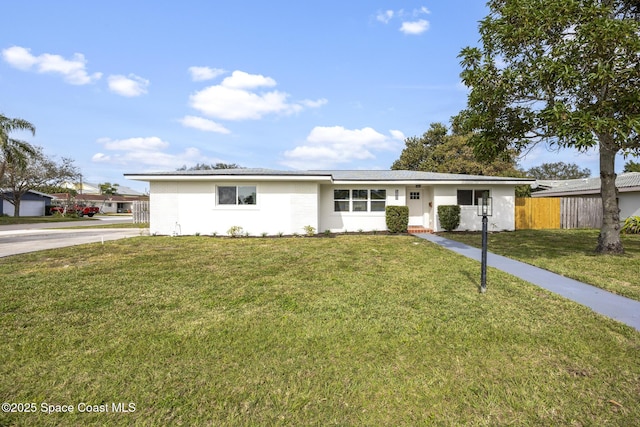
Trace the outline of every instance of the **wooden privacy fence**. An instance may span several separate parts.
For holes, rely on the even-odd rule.
[[[150,219],[149,214],[149,201],[134,201],[132,209],[133,219],[133,223],[149,223]]]
[[[563,229],[576,228],[600,228],[602,225],[602,199],[599,197],[566,197],[561,199],[561,226]]]
[[[598,197],[566,197],[562,198],[517,198],[515,210],[515,229],[551,229],[592,228],[600,228],[602,224],[602,200]]]
[[[560,228],[560,210],[561,202],[559,198],[516,198],[515,217],[515,226],[516,230],[521,229],[556,229]]]

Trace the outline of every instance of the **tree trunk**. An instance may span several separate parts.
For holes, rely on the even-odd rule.
[[[601,254],[622,254],[624,251],[620,238],[620,220],[618,202],[618,191],[615,184],[616,177],[615,170],[615,156],[617,152],[612,135],[603,134],[599,135],[600,145],[600,168],[603,221],[596,249],[596,253]]]
[[[19,217],[20,215],[20,198],[15,198],[15,196],[13,201],[14,207],[14,217]]]

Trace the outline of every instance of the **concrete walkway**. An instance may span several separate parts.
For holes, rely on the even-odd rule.
[[[586,306],[599,313],[628,325],[640,331],[640,302],[617,295],[598,288],[548,271],[534,266],[489,252],[487,256],[487,265],[503,271],[569,299]],[[460,254],[480,262],[481,258],[481,249],[472,247],[462,243],[431,234],[413,234],[417,237],[425,239]]]

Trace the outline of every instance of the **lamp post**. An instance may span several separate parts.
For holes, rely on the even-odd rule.
[[[482,216],[482,240],[481,263],[481,278],[480,293],[486,293],[486,271],[487,267],[488,223],[488,216],[492,216],[492,198],[488,196],[488,192],[484,192],[482,196],[482,201],[478,206],[478,216]]]

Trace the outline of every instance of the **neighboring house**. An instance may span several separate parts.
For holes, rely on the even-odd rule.
[[[44,216],[46,211],[46,206],[50,206],[53,196],[33,190],[28,190],[21,198],[19,216]],[[5,214],[10,216],[14,216],[15,210],[15,206],[3,197],[0,197],[0,214]],[[10,190],[0,190],[7,198],[11,199],[13,194]]]
[[[320,233],[329,230],[333,232],[386,230],[385,207],[392,205],[405,205],[409,207],[409,225],[437,231],[441,230],[437,215],[438,205],[462,205],[460,230],[481,230],[481,218],[477,216],[477,202],[482,193],[488,191],[493,201],[493,215],[488,222],[491,230],[514,230],[515,186],[533,182],[529,179],[447,174],[396,170],[350,171],[345,170],[323,171],[283,171],[264,169],[222,169],[216,170],[177,171],[162,173],[124,174],[127,179],[150,182],[150,232],[163,235],[224,234],[233,226],[238,226],[251,235],[270,234],[303,234],[305,226],[311,226]]]
[[[128,187],[122,186],[117,187],[117,195],[111,195],[101,194],[99,185],[85,182],[80,183],[67,183],[66,187],[73,189],[77,192],[74,203],[100,207],[100,213],[131,213],[134,201],[148,200],[148,196]],[[54,193],[54,203],[60,204],[69,202],[70,195],[67,193]]]
[[[532,197],[577,197],[600,198],[600,177],[590,178],[565,180],[545,181],[537,181],[535,186],[544,190],[532,192]],[[632,172],[628,173],[619,174],[616,179],[616,186],[618,189],[618,198],[620,213],[620,218],[623,220],[630,216],[640,216],[640,172]]]

